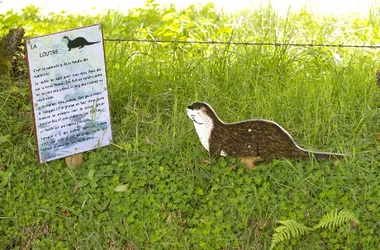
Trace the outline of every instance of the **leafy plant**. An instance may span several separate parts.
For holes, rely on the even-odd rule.
[[[347,222],[351,222],[356,224],[360,224],[358,220],[352,212],[347,211],[343,210],[338,213],[338,211],[337,210],[333,210],[323,216],[318,225],[317,225],[312,229],[315,230],[321,228],[333,229],[339,227],[343,226],[343,224]]]
[[[284,241],[289,240],[293,238],[297,238],[310,232],[322,228],[333,229],[338,227],[342,227],[344,223],[351,222],[358,224],[360,223],[353,213],[343,210],[338,213],[336,209],[323,216],[318,225],[312,228],[306,226],[293,220],[279,221],[282,225],[275,228],[275,232],[272,237],[270,249],[274,249],[277,244]]]
[[[279,243],[283,241],[288,240],[292,238],[296,238],[303,235],[307,234],[308,232],[312,230],[312,228],[310,228],[304,225],[293,220],[288,220],[284,221],[279,221],[280,224],[283,224],[275,229],[275,232],[272,237],[271,248],[269,249],[272,249]]]
[[[88,173],[86,177],[78,182],[79,187],[84,187],[88,185],[93,188],[97,188],[98,186],[97,181],[98,183],[99,178],[96,174],[95,176],[95,170],[91,169]]]

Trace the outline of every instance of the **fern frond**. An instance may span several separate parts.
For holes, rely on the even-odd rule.
[[[281,223],[282,225],[275,228],[275,232],[272,237],[270,250],[271,249],[272,250],[277,244],[286,240],[303,235],[312,230],[312,229],[304,225],[293,220],[287,220],[285,221],[279,221],[280,225]]]
[[[345,222],[350,221],[352,221],[359,225],[359,222],[353,213],[343,210],[338,213],[338,211],[334,210],[329,213],[325,214],[320,221],[318,225],[313,228],[313,230],[320,228],[327,228],[329,229],[338,227],[342,226]]]

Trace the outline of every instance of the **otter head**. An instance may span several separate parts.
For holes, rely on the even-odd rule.
[[[214,123],[213,117],[215,116],[215,112],[212,109],[207,103],[199,102],[195,102],[193,103],[187,107],[187,114],[189,117],[193,122],[196,127],[198,126],[207,128],[211,129]]]
[[[70,40],[67,36],[65,36],[62,38],[62,42],[63,41],[67,44]]]
[[[216,122],[220,122],[212,108],[207,103],[201,102],[195,102],[188,106],[186,110],[189,117],[193,122],[195,128],[201,142],[204,147],[209,151],[209,139],[212,131]]]

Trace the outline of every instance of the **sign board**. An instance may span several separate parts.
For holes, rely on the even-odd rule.
[[[96,148],[108,145],[112,139],[109,106],[102,28],[100,24],[43,36],[25,40],[34,117],[38,149],[38,158],[41,163],[83,152]]]

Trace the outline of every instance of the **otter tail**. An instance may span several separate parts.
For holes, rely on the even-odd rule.
[[[310,156],[311,156],[317,159],[325,160],[338,159],[342,159],[350,157],[350,155],[348,154],[333,153],[327,152],[309,152]]]
[[[100,43],[100,41],[94,42],[89,42],[87,41],[86,45],[90,45]]]
[[[316,160],[327,160],[342,159],[350,157],[350,155],[348,154],[335,153],[327,152],[321,152],[309,151],[297,146],[297,148],[294,153],[298,159],[299,158],[305,160],[309,159],[314,157]]]

